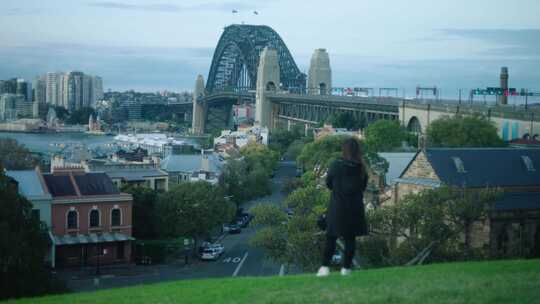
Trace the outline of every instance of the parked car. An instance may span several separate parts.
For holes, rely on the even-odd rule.
[[[228,225],[228,233],[231,234],[237,234],[241,233],[241,227],[237,224],[232,224]]]
[[[216,243],[212,244],[209,244],[206,248],[217,250],[219,254],[223,254],[225,250],[225,248],[222,244]]]
[[[201,259],[204,260],[217,260],[220,256],[223,253],[217,248],[204,248],[200,256]]]

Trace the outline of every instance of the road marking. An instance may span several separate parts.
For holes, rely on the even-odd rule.
[[[236,277],[248,255],[248,252],[246,252],[232,275],[234,277]]]
[[[279,275],[280,276],[284,276],[285,272],[285,266],[283,263],[280,268]]]

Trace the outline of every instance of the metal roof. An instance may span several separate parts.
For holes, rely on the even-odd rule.
[[[431,179],[406,177],[404,178],[398,178],[394,179],[394,183],[409,184],[424,186],[433,187],[433,188],[442,186],[441,185],[439,181]]]
[[[177,155],[171,154],[164,159],[161,163],[161,169],[168,172],[184,172],[191,173],[202,169],[202,154],[181,154]],[[212,154],[210,155],[206,155],[209,159],[210,171],[215,172],[220,172],[222,165],[222,163],[216,155]]]
[[[122,179],[128,181],[140,181],[150,177],[165,177],[169,175],[165,172],[156,168],[149,168],[147,169],[138,169],[130,170],[132,169],[112,170],[107,170],[106,173],[110,178],[115,179]]]
[[[388,185],[392,185],[396,183],[396,180],[401,174],[416,154],[416,152],[398,152],[396,153],[378,153],[381,157],[387,160],[389,164],[388,172],[386,174],[386,182]]]
[[[40,199],[51,199],[51,195],[45,190],[41,182],[37,172],[34,170],[7,170],[6,174],[14,179],[18,182],[19,189],[19,193],[24,196],[29,200]]]

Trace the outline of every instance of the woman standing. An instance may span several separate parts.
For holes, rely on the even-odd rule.
[[[342,157],[334,161],[329,168],[326,180],[327,187],[332,191],[331,200],[327,213],[327,228],[325,249],[323,253],[323,262],[317,274],[318,277],[328,276],[330,271],[329,267],[331,259],[335,251],[337,238],[342,237],[345,243],[345,251],[341,273],[343,275],[349,275],[351,272],[353,259],[355,248],[355,236],[367,235],[367,226],[363,201],[363,193],[366,187],[368,178],[365,167],[362,160],[362,153],[359,141],[353,138],[345,140],[342,146]]]

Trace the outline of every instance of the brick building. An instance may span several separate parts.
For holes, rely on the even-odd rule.
[[[48,192],[52,196],[51,219],[56,266],[79,266],[99,264],[124,263],[131,261],[132,224],[132,196],[125,193],[120,193],[109,177],[104,173],[87,173],[81,168],[72,168],[64,170],[57,170],[53,173],[43,174],[43,178]]]
[[[503,193],[502,198],[495,202],[489,213],[489,218],[474,224],[471,236],[471,246],[478,248],[489,248],[492,254],[508,256],[540,256],[540,149],[528,148],[439,148],[419,151],[411,161],[396,181],[393,194],[393,203],[398,203],[406,194],[418,192],[425,189],[432,189],[444,185],[463,188],[471,190],[489,187],[502,189]]]

